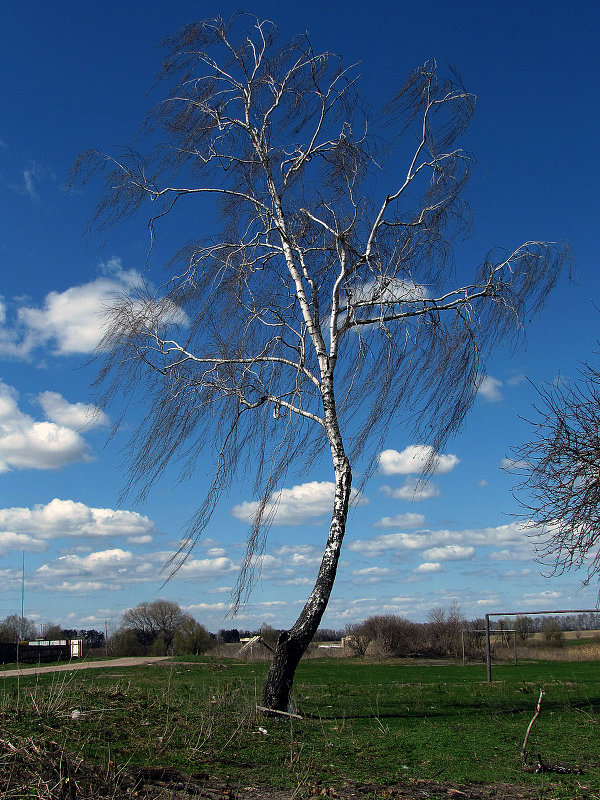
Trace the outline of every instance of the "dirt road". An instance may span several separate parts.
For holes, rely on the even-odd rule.
[[[143,656],[141,657],[126,657],[100,661],[74,661],[63,664],[51,666],[40,666],[18,669],[3,670],[0,665],[0,678],[13,677],[20,677],[52,672],[58,672],[102,668],[120,668],[147,665],[163,661],[168,660],[169,656]]]

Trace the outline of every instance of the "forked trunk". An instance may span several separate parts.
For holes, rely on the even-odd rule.
[[[335,579],[341,547],[344,535],[350,498],[352,476],[349,463],[345,456],[336,465],[336,481],[334,507],[327,543],[313,591],[293,627],[280,635],[273,658],[263,689],[263,705],[274,710],[287,711],[296,667],[315,634],[328,603]]]

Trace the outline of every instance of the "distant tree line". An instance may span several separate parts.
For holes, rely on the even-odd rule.
[[[95,649],[105,647],[105,633],[92,629],[74,629],[64,628],[56,623],[48,622],[38,625],[28,618],[14,614],[6,617],[0,622],[0,642],[13,643],[17,641],[40,640],[52,641],[66,639],[82,639],[84,649]]]
[[[93,629],[70,629],[51,622],[40,625],[13,613],[0,621],[0,642],[14,643],[18,640],[33,640],[82,639],[84,651],[105,648],[114,656],[139,655],[200,655],[220,644],[237,644],[259,634],[272,647],[282,631],[265,622],[255,630],[221,629],[214,635],[175,602],[163,600],[142,603],[124,612],[119,626],[106,641],[104,632]],[[357,655],[371,654],[387,657],[461,657],[464,645],[467,658],[485,657],[485,622],[483,618],[467,620],[455,603],[448,609],[438,607],[430,610],[426,622],[420,623],[394,615],[377,615],[347,626],[345,630],[320,628],[312,641],[318,642],[343,640],[348,650]],[[500,643],[511,646],[514,630],[518,643],[523,644],[536,634],[541,634],[543,643],[550,646],[562,646],[565,631],[600,631],[600,611],[576,614],[500,617],[492,620],[492,629],[500,632]]]
[[[393,615],[377,615],[347,627],[344,642],[348,649],[358,655],[369,654],[392,657],[461,657],[464,651],[467,658],[483,658],[485,653],[485,622],[483,618],[468,620],[464,617],[457,606],[453,605],[450,609],[434,608],[429,612],[427,623],[418,623]],[[500,643],[510,647],[514,630],[519,643],[524,643],[537,633],[541,634],[544,645],[559,647],[563,645],[565,631],[600,630],[600,613],[577,614],[506,617],[492,620],[492,630],[500,632]],[[497,632],[494,641],[498,640]]]

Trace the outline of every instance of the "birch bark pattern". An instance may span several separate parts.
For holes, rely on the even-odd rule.
[[[280,635],[263,689],[263,704],[268,708],[287,712],[296,667],[305,651],[315,635],[328,602],[336,576],[338,561],[344,536],[349,505],[352,479],[351,468],[346,458],[336,471],[336,485],[334,507],[327,543],[313,590],[294,626]]]

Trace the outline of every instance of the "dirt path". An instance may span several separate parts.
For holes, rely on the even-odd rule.
[[[100,661],[75,661],[63,664],[51,666],[39,666],[21,669],[0,670],[0,678],[11,677],[20,677],[45,673],[70,671],[103,668],[120,668],[136,666],[148,665],[168,660],[169,656],[144,656],[140,657],[126,657]]]

